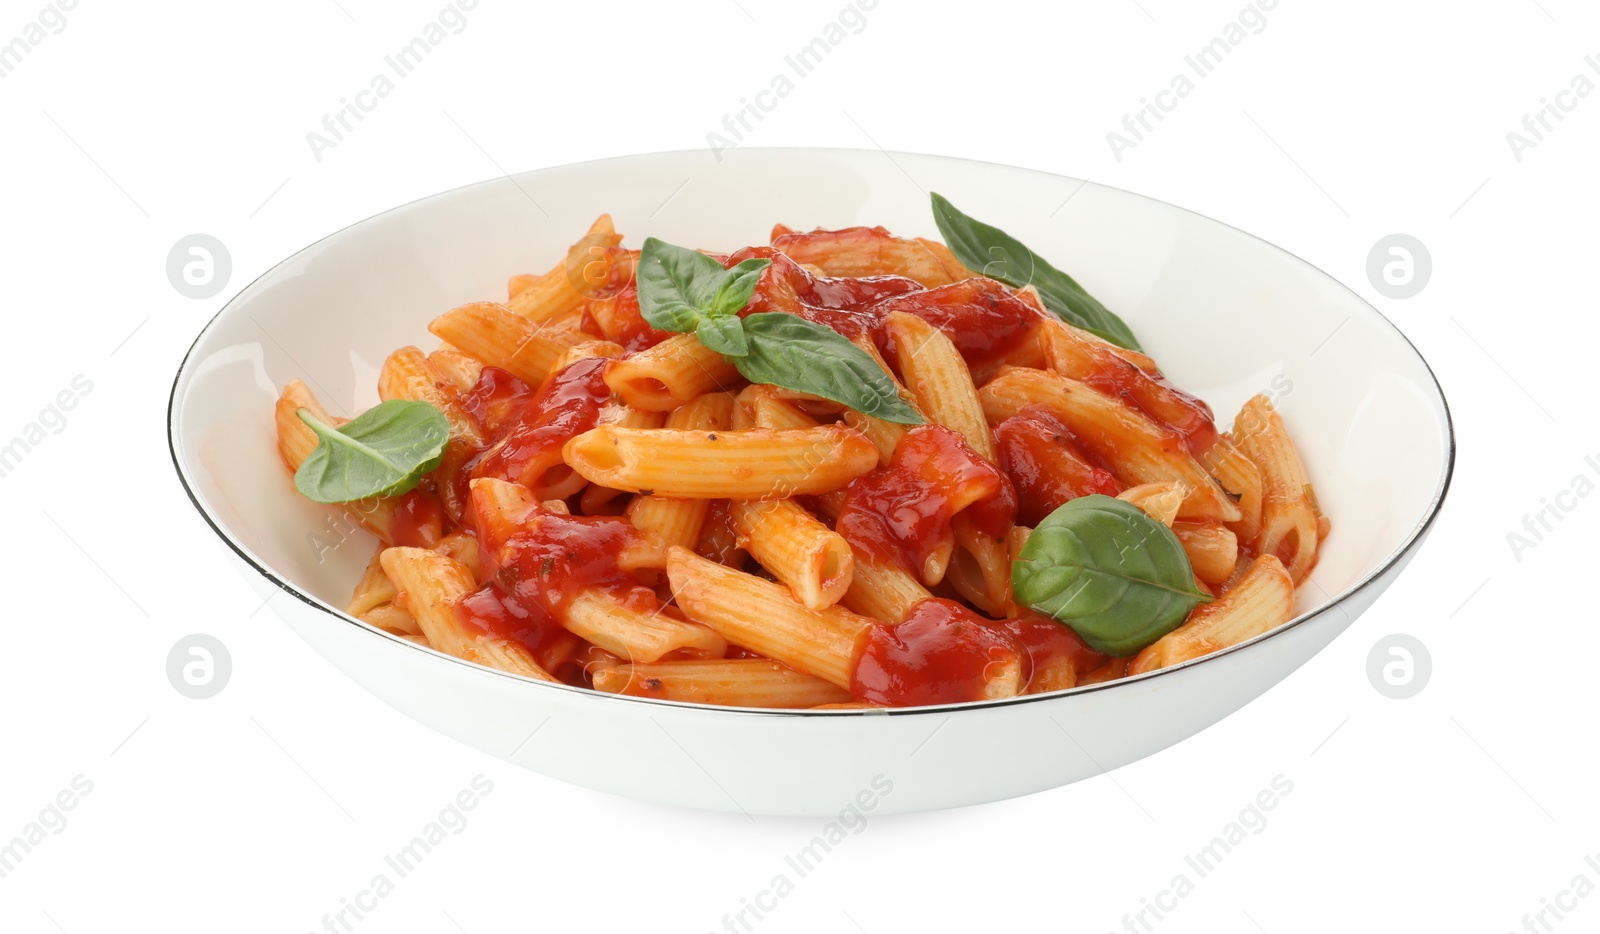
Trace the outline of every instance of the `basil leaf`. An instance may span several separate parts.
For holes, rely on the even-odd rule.
[[[761,274],[771,263],[771,259],[755,258],[742,261],[724,272],[725,276],[714,294],[708,310],[711,315],[736,315],[745,308],[754,292]]]
[[[647,322],[658,329],[679,332],[691,331],[710,308],[728,273],[715,259],[700,252],[666,243],[655,238],[646,238],[637,267],[636,278],[641,314]]]
[[[749,346],[749,354],[730,360],[746,379],[823,397],[887,421],[905,424],[923,424],[921,416],[900,397],[893,381],[867,353],[833,330],[786,312],[755,313],[742,319]]]
[[[934,192],[931,196],[934,217],[947,245],[959,261],[981,275],[1018,288],[1032,283],[1047,307],[1064,320],[1125,348],[1139,350],[1140,346],[1128,325],[1089,294],[1069,275],[1057,269],[1007,233],[964,214],[941,195]]]
[[[424,401],[391,400],[380,403],[338,429],[323,423],[302,407],[297,414],[320,438],[320,444],[302,463],[295,474],[295,487],[308,498],[320,503],[337,503],[407,492],[416,486],[423,474],[437,467],[442,458],[450,432],[449,420],[437,409]]]
[[[1196,588],[1192,568],[1179,540],[1168,527],[1128,502],[1097,493],[1068,501],[1035,527],[1011,568],[1014,599],[1071,626],[1095,651],[1115,656],[1131,656],[1178,626],[1195,606],[1212,599]]]
[[[749,351],[749,346],[745,332],[742,319],[735,314],[701,318],[696,328],[696,334],[702,344],[708,348],[729,357],[744,357]]]

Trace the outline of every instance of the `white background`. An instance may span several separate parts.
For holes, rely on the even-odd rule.
[[[164,414],[171,376],[198,329],[242,285],[309,241],[398,203],[506,172],[635,152],[695,148],[840,13],[840,2],[528,4],[486,0],[343,142],[316,160],[305,137],[439,13],[439,0],[132,4],[85,0],[0,83],[5,391],[0,397],[0,442],[20,432],[79,373],[94,384],[65,422],[3,479],[6,604],[0,653],[0,841],[11,838],[80,773],[94,789],[0,884],[0,929],[23,932],[316,930],[479,773],[494,783],[470,820],[354,928],[360,932],[717,931],[823,823],[699,813],[611,798],[518,770],[413,724],[358,689],[265,612],[181,494],[166,453]],[[1294,784],[1266,823],[1154,927],[1156,931],[1514,930],[1581,875],[1600,883],[1600,801],[1593,792],[1596,525],[1600,504],[1582,498],[1538,547],[1514,555],[1506,535],[1600,461],[1593,406],[1595,163],[1600,97],[1585,99],[1519,161],[1505,136],[1582,71],[1600,47],[1600,16],[1576,0],[1510,0],[1481,4],[1285,1],[1141,143],[1116,159],[1105,137],[1239,14],[1239,0],[944,4],[884,0],[746,139],[747,146],[822,145],[934,152],[1058,171],[1170,200],[1277,242],[1357,289],[1407,333],[1435,368],[1455,411],[1460,453],[1455,485],[1432,539],[1390,592],[1327,651],[1220,726],[1108,777],[989,807],[875,820],[839,847],[757,926],[762,931],[1115,930],[1188,867],[1184,864],[1280,774]],[[191,632],[213,633],[232,650],[233,680],[213,700],[187,700],[167,683],[167,649]],[[230,285],[213,300],[186,300],[166,280],[168,248],[195,231],[220,237],[234,259]],[[1380,697],[1364,673],[1369,648],[1392,632],[1411,632],[1432,650],[1432,681],[1410,701]],[[1416,298],[1384,300],[1366,279],[1368,248],[1395,231],[1417,236],[1433,254],[1433,279]],[[21,34],[40,2],[0,2],[0,43]],[[1587,897],[1552,930],[1600,927],[1600,897]]]

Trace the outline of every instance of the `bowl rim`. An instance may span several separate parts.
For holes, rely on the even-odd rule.
[[[989,700],[897,708],[799,709],[727,706],[610,693],[560,682],[548,682],[485,666],[419,644],[366,623],[308,593],[267,566],[225,528],[198,495],[180,451],[177,423],[181,387],[191,375],[191,358],[213,327],[255,286],[321,244],[368,222],[472,189],[549,172],[626,161],[701,153],[699,148],[643,152],[568,163],[503,174],[422,196],[350,223],[315,240],[269,267],[229,297],[197,334],[176,370],[167,405],[167,446],[177,477],[191,504],[214,533],[255,572],[285,592],[336,621],[349,624],[403,646],[484,673],[605,702],[625,702],[708,713],[772,717],[861,717],[954,714],[962,711],[1016,706],[1095,693],[1178,673],[1241,652],[1333,612],[1345,612],[1344,604],[1392,573],[1415,553],[1437,520],[1452,483],[1457,454],[1455,431],[1448,399],[1431,365],[1406,334],[1372,303],[1325,270],[1282,247],[1225,222],[1157,198],[1099,182],[1040,169],[964,157],[877,148],[842,147],[757,146],[741,147],[741,151],[798,154],[837,154],[851,157],[878,156],[965,163],[985,168],[1028,172],[1098,187],[1193,216],[1236,232],[1318,273],[1366,307],[1412,352],[1429,378],[1443,414],[1445,458],[1426,513],[1401,543],[1363,576],[1319,606],[1248,640],[1176,665],[1108,681],[1056,691]]]

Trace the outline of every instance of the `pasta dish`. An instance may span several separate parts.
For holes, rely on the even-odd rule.
[[[899,707],[990,700],[1101,683],[1187,662],[1286,623],[1328,528],[1300,457],[1268,396],[1252,397],[1223,431],[1206,404],[1169,383],[1126,325],[1075,281],[1002,231],[967,216],[936,194],[932,208],[945,241],[897,237],[882,228],[773,230],[769,243],[722,254],[650,240],[630,250],[604,214],[547,273],[511,276],[506,298],[451,308],[428,324],[436,348],[399,347],[381,365],[378,405],[349,419],[334,416],[299,379],[284,387],[275,411],[278,450],[299,492],[344,510],[379,542],[348,603],[348,614],[389,633],[500,671],[607,692],[684,702],[769,708]]]

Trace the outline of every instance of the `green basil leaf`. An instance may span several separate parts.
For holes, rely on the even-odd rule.
[[[743,261],[725,271],[725,276],[716,291],[708,309],[711,315],[736,315],[745,308],[754,292],[761,274],[771,263],[771,259],[756,258]]]
[[[676,332],[694,331],[697,323],[709,310],[728,273],[715,259],[697,251],[669,244],[652,237],[645,240],[636,271],[636,281],[641,313],[645,320],[655,328]]]
[[[1129,502],[1097,494],[1070,500],[1049,515],[1033,531],[1011,568],[1014,599],[1071,626],[1095,651],[1115,656],[1131,656],[1177,627],[1195,606],[1212,599],[1196,588],[1192,568],[1180,541],[1169,528]]]
[[[1064,320],[1125,348],[1139,350],[1140,346],[1128,325],[1089,294],[1069,275],[1057,269],[1007,233],[964,214],[941,195],[933,193],[931,197],[935,220],[948,246],[959,261],[981,275],[1018,288],[1032,283],[1047,307]]]
[[[730,360],[742,375],[753,382],[765,383],[826,398],[884,420],[904,424],[922,424],[923,418],[900,397],[893,382],[874,359],[837,332],[783,311],[752,314],[742,319],[749,346],[748,355]]]
[[[736,315],[722,315],[701,318],[696,329],[696,334],[702,344],[708,348],[729,357],[737,358],[745,356],[749,351],[749,346],[741,318]]]
[[[308,498],[320,503],[336,503],[404,493],[415,487],[425,473],[439,466],[451,431],[447,418],[437,409],[423,401],[391,400],[380,403],[338,429],[324,424],[303,407],[297,414],[320,437],[320,445],[304,460],[294,475],[296,488]]]

